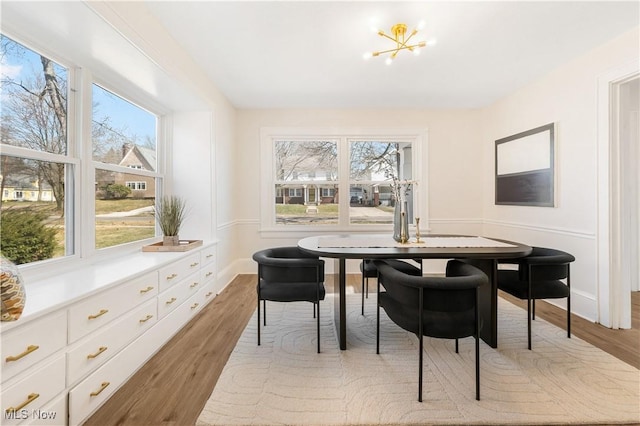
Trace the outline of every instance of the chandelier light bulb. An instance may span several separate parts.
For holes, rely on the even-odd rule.
[[[386,65],[391,65],[393,61],[394,60],[390,57],[388,57],[385,61]]]
[[[425,43],[427,44],[425,45],[432,46],[437,44],[437,39],[433,38],[429,40]]]
[[[373,58],[373,54],[370,52],[365,52],[363,55],[363,59],[367,60],[371,58],[372,56]]]

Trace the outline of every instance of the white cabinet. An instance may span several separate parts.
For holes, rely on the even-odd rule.
[[[1,326],[2,424],[65,425],[79,425],[98,408],[179,330],[215,296],[215,245],[208,244],[199,249],[184,253],[138,253],[130,258],[116,260],[117,269],[106,263],[56,276],[44,293],[32,292],[31,297],[41,297],[36,306],[48,308],[39,315],[33,312],[13,324]],[[47,307],[46,293],[69,294],[69,301]],[[27,287],[27,305],[30,294]]]

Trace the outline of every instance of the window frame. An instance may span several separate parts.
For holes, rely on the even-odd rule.
[[[298,140],[336,140],[338,144],[338,191],[343,194],[349,194],[350,177],[349,164],[349,149],[351,141],[379,141],[408,142],[412,143],[412,156],[411,160],[412,178],[419,182],[414,197],[421,215],[421,223],[428,224],[427,206],[428,202],[426,191],[427,162],[422,154],[428,152],[427,145],[428,132],[426,128],[409,127],[405,128],[334,128],[262,127],[260,131],[260,155],[261,159],[260,172],[261,179],[260,188],[260,233],[266,237],[276,237],[284,232],[291,232],[301,234],[311,233],[315,234],[322,233],[349,232],[353,233],[364,232],[389,232],[392,228],[392,224],[350,224],[348,213],[349,197],[339,197],[339,220],[337,225],[284,225],[276,223],[275,206],[276,191],[274,142],[281,139]]]
[[[62,270],[75,267],[80,261],[98,261],[137,250],[144,245],[157,240],[161,234],[157,223],[155,228],[154,237],[96,250],[95,241],[95,172],[97,168],[130,175],[137,175],[154,178],[156,182],[155,195],[156,200],[161,196],[167,178],[166,151],[171,139],[166,136],[170,133],[170,121],[165,110],[153,99],[140,96],[140,92],[133,93],[124,86],[110,83],[111,78],[100,78],[94,73],[102,70],[93,70],[69,60],[65,60],[40,44],[31,42],[12,31],[3,29],[2,34],[26,48],[53,61],[67,70],[67,147],[66,154],[56,154],[9,145],[2,145],[2,154],[32,160],[54,162],[68,165],[64,182],[67,192],[65,198],[65,250],[69,255],[18,265],[25,277],[36,279],[50,273],[52,267]],[[91,123],[92,117],[92,87],[94,83],[157,117],[156,124],[156,171],[152,172],[124,166],[111,165],[94,161],[92,155]]]

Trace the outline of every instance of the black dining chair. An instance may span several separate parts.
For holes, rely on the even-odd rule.
[[[422,402],[423,362],[423,336],[438,338],[455,339],[455,349],[458,354],[458,339],[473,336],[475,341],[476,400],[480,400],[479,335],[478,288],[483,285],[488,285],[488,278],[480,269],[458,260],[450,260],[447,264],[445,277],[432,276],[420,277],[409,275],[395,269],[383,261],[375,260],[375,264],[378,270],[378,304],[376,342],[376,353],[380,353],[380,308],[384,309],[390,319],[400,327],[416,335],[419,340],[419,358],[418,401]]]
[[[324,274],[324,261],[317,256],[304,252],[296,246],[264,249],[253,254],[253,258],[258,264],[257,301],[257,314],[258,326],[257,333],[258,345],[260,345],[260,326],[261,314],[260,301],[263,301],[263,323],[266,327],[266,301],[287,302],[293,302],[304,301],[314,303],[314,316],[317,320],[317,352],[320,353],[320,301],[325,299]]]
[[[499,269],[497,275],[498,288],[522,300],[527,300],[528,342],[528,349],[531,350],[532,346],[531,335],[532,319],[535,320],[535,299],[567,298],[567,337],[571,338],[571,314],[570,303],[571,299],[570,280],[570,263],[576,260],[574,256],[561,250],[541,247],[532,247],[532,253],[526,257],[510,260],[500,260],[500,264],[517,264],[519,269]]]
[[[364,259],[360,264],[362,283],[361,294],[362,292],[362,303],[361,314],[364,315],[364,311],[365,297],[368,298],[368,278],[377,278],[378,272],[374,262],[372,259]],[[387,259],[384,261],[396,269],[410,275],[421,276],[423,271],[422,259],[414,259],[415,262],[419,264],[419,268],[405,261],[393,259]]]

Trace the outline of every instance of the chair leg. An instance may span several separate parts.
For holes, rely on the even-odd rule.
[[[316,318],[316,303],[313,303],[313,318]]]
[[[263,300],[263,325],[266,326],[266,300]]]
[[[376,354],[380,354],[380,298],[380,283],[378,278],[377,283],[377,299],[376,303],[377,309],[376,332]]]
[[[528,307],[527,311],[528,329],[528,348],[530,351],[532,347],[531,340],[531,304],[532,306],[531,298],[528,298],[527,303]]]
[[[260,336],[261,314],[260,304],[260,300],[258,298],[257,307],[257,343],[259,347],[261,343]]]
[[[480,400],[480,371],[479,364],[480,360],[479,353],[479,338],[477,334],[475,337],[475,347],[476,379],[476,400]]]
[[[534,299],[536,298],[532,299],[532,320],[535,320],[535,309],[536,299]]]
[[[567,337],[571,339],[571,297],[570,276],[570,267],[571,266],[567,265],[567,279],[566,277],[567,284],[569,291],[567,298]]]
[[[418,397],[418,402],[422,402],[423,377],[423,337],[421,334],[419,337],[419,380],[418,386],[419,384]]]
[[[457,337],[455,340],[455,352],[458,353],[459,353],[459,340]]]
[[[317,353],[320,353],[320,315],[319,300],[317,303]],[[314,302],[314,312],[315,310],[315,306],[316,304]]]
[[[365,275],[363,271],[362,275],[361,294],[362,302],[361,315],[364,315],[364,308],[365,290]],[[364,266],[363,264],[363,268],[364,270]]]

